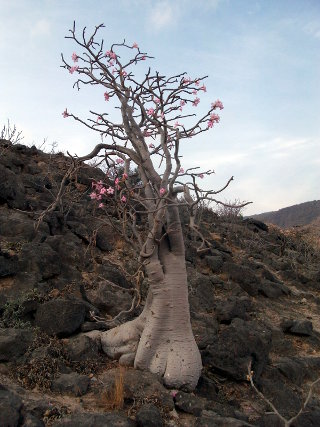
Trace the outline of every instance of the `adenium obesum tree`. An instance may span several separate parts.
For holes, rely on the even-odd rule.
[[[199,378],[202,366],[200,354],[191,329],[185,256],[185,247],[179,209],[183,205],[189,209],[190,229],[197,233],[202,251],[206,248],[206,243],[195,223],[197,205],[205,200],[220,203],[215,196],[228,186],[232,178],[220,190],[200,190],[198,181],[214,172],[195,167],[184,170],[181,164],[180,147],[182,143],[190,144],[200,133],[208,131],[220,120],[217,110],[223,110],[223,103],[219,100],[214,101],[203,116],[196,118],[195,110],[206,87],[203,82],[206,77],[190,78],[184,73],[168,77],[148,69],[140,79],[135,76],[141,64],[150,59],[149,55],[141,51],[137,43],[128,44],[124,41],[105,47],[103,40],[97,41],[97,33],[104,25],[97,26],[91,35],[87,36],[85,28],[78,37],[74,25],[67,37],[75,42],[76,48],[69,62],[62,55],[63,67],[76,76],[75,87],[79,88],[83,85],[96,85],[101,91],[101,98],[105,104],[103,111],[90,111],[92,117],[86,121],[65,109],[63,117],[72,118],[99,134],[103,140],[88,155],[76,158],[78,163],[98,157],[106,163],[106,181],[93,182],[90,196],[102,211],[109,204],[115,204],[125,238],[130,240],[138,250],[140,259],[149,283],[149,290],[142,313],[135,319],[102,333],[101,338],[103,349],[110,357],[118,358],[120,363],[151,371],[163,376],[165,384],[172,387],[194,388]],[[113,110],[118,114],[118,121],[109,118]],[[133,169],[139,177],[132,177]]]

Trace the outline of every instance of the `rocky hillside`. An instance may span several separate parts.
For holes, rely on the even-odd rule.
[[[276,225],[282,228],[286,228],[296,226],[301,226],[310,224],[318,218],[320,218],[320,200],[316,200],[314,201],[306,202],[281,209],[277,211],[267,212],[255,215],[251,217],[262,221]]]
[[[308,233],[295,229],[284,232],[254,219],[226,219],[208,210],[202,211],[201,228],[212,247],[209,253],[198,255],[193,240],[186,229],[185,238],[192,326],[202,357],[204,368],[195,393],[166,389],[157,376],[129,368],[121,368],[102,353],[99,338],[102,331],[136,316],[143,307],[147,284],[143,278],[132,280],[137,264],[135,256],[88,197],[92,181],[105,178],[102,172],[85,165],[65,184],[63,201],[56,206],[52,206],[70,161],[61,154],[46,154],[33,147],[14,145],[2,140],[0,144],[0,426],[119,426],[183,426],[187,427],[240,426],[279,427],[283,425],[267,404],[250,385],[247,376],[250,363],[255,385],[276,407],[285,418],[293,417],[300,409],[311,385],[320,375],[320,287],[319,246]],[[304,427],[320,425],[320,386],[316,385],[304,410],[291,426]],[[141,295],[141,304],[130,311],[137,286]]]

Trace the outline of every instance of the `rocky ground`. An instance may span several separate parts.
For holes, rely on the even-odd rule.
[[[255,385],[275,406],[284,417],[290,418],[298,412],[306,398],[311,384],[320,376],[320,320],[319,313],[320,291],[319,246],[308,229],[283,231],[255,220],[218,216],[207,210],[202,213],[201,224],[203,232],[212,245],[211,251],[199,257],[194,244],[186,229],[187,262],[192,325],[202,356],[204,368],[197,389],[192,393],[166,389],[159,378],[149,373],[121,367],[102,353],[99,340],[100,332],[139,314],[146,294],[146,282],[132,280],[138,263],[131,250],[97,210],[88,195],[93,180],[104,179],[101,171],[85,165],[73,178],[66,182],[64,200],[46,215],[40,216],[54,201],[69,161],[60,153],[45,154],[36,148],[9,144],[2,139],[0,148],[0,426],[142,426],[196,426],[242,426],[279,427],[283,424],[251,386],[247,376],[250,362]],[[292,427],[320,426],[320,385],[315,385],[307,405]],[[119,312],[129,310],[137,284],[143,299],[139,307],[112,320]]]

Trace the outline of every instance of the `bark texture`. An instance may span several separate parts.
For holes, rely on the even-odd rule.
[[[169,251],[162,250],[160,260],[150,261],[146,268],[150,284],[147,301],[144,309],[140,316],[134,320],[102,334],[101,340],[103,349],[110,357],[117,358],[121,364],[133,364],[136,368],[150,371],[163,377],[166,385],[173,388],[183,387],[191,390],[196,387],[202,367],[201,357],[192,332],[190,320],[188,297],[187,278],[184,255],[177,255]]]

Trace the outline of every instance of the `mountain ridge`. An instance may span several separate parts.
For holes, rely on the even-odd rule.
[[[314,200],[290,206],[274,211],[265,212],[248,216],[248,217],[260,220],[264,222],[270,223],[278,226],[282,228],[286,228],[294,226],[302,226],[311,224],[315,220],[320,217],[320,200]]]

